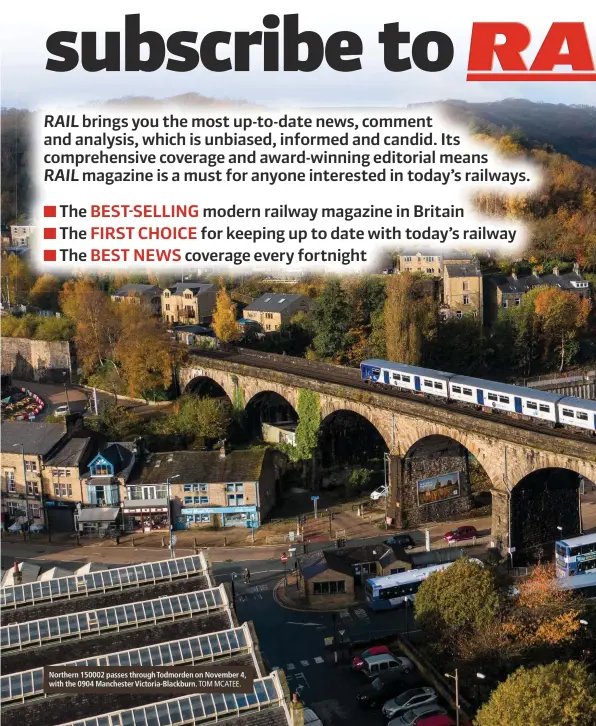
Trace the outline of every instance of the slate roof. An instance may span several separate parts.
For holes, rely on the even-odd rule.
[[[24,454],[34,454],[44,456],[50,452],[66,434],[65,426],[61,424],[27,421],[7,421],[2,424],[1,449],[2,453],[9,453],[20,452],[20,447],[14,444],[23,444]]]
[[[215,290],[215,286],[213,284],[206,282],[180,282],[168,287],[168,289],[172,295],[181,295],[184,291],[189,290],[196,296],[207,291]]]
[[[65,443],[61,448],[50,456],[46,461],[47,465],[55,467],[78,467],[82,462],[87,449],[91,441],[91,438],[74,438]]]
[[[153,453],[133,479],[128,481],[128,485],[141,484],[163,484],[167,478],[178,474],[175,484],[194,483],[225,483],[258,481],[261,475],[266,449],[231,451],[225,457],[221,457],[219,451],[210,452],[182,451]]]
[[[561,275],[549,274],[538,276],[533,274],[515,278],[512,276],[498,275],[488,278],[504,293],[525,293],[537,286],[544,285],[551,287],[557,287],[561,289],[574,291],[578,289],[571,282],[587,282],[582,276],[575,272],[560,274]]]
[[[481,277],[481,272],[479,266],[475,263],[472,262],[467,264],[446,264],[445,268],[450,278],[461,277]]]
[[[146,293],[152,293],[155,295],[161,295],[162,289],[156,285],[146,284],[127,284],[112,294],[115,296],[125,297],[131,295],[142,295]]]
[[[117,475],[129,467],[135,457],[136,445],[134,442],[111,442],[105,448],[98,453],[114,465],[114,475]]]
[[[283,311],[291,305],[303,299],[303,300],[310,302],[309,298],[303,295],[297,294],[275,293],[265,293],[248,305],[243,311],[274,312]]]
[[[431,256],[449,260],[468,260],[472,259],[472,256],[469,252],[452,250],[450,251],[434,249],[418,248],[412,251],[403,251],[400,253],[400,257],[407,256],[415,257],[419,255],[422,256]]]
[[[352,566],[334,553],[326,551],[318,551],[302,557],[300,561],[300,569],[305,579],[308,580],[317,575],[327,570],[332,570],[353,577]]]

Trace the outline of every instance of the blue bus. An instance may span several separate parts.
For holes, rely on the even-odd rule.
[[[450,562],[419,569],[415,569],[396,574],[367,579],[365,586],[365,594],[367,605],[374,610],[385,610],[399,607],[407,602],[413,602],[415,595],[423,581],[432,573],[445,569],[454,563]]]
[[[556,571],[557,577],[567,577],[579,574],[596,568],[596,533],[589,534],[564,540],[557,541],[555,544],[555,549]]]
[[[592,599],[596,598],[596,571],[583,573],[577,576],[564,578],[557,578],[556,581],[562,589],[571,591],[588,599]]]

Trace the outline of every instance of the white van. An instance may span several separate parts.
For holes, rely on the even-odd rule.
[[[361,672],[368,678],[372,680],[388,672],[396,669],[405,674],[409,673],[413,668],[413,664],[409,659],[401,657],[396,657],[390,654],[382,654],[363,659],[364,663]]]

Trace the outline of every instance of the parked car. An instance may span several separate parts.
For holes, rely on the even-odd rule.
[[[59,416],[64,416],[70,413],[70,409],[68,405],[62,405],[57,407],[53,413],[54,415]]]
[[[430,716],[441,715],[446,714],[446,710],[436,704],[430,704],[411,709],[402,714],[396,718],[389,721],[389,726],[416,726],[424,719]]]
[[[363,665],[360,670],[366,677],[372,680],[382,674],[394,669],[406,674],[413,670],[414,666],[409,659],[401,657],[396,657],[391,654],[382,654],[380,655],[374,655],[367,658],[363,658]]]
[[[384,541],[384,544],[391,546],[395,546],[402,547],[406,549],[412,548],[416,546],[416,544],[410,534],[396,534]]]
[[[32,524],[28,530],[32,533],[42,533],[44,530],[44,525],[40,523],[35,523],[37,524]]]
[[[470,539],[477,537],[477,530],[474,526],[468,525],[464,525],[444,534],[444,540],[448,542],[457,542]]]
[[[374,646],[362,652],[361,654],[354,657],[352,663],[352,667],[354,670],[359,671],[363,668],[364,664],[364,660],[373,656],[378,655],[382,655],[386,654],[391,655],[391,651],[388,647],[383,645]]]
[[[22,528],[20,523],[14,522],[16,523],[14,523],[8,527],[7,531],[11,533],[20,533]]]
[[[387,701],[384,705],[382,711],[385,718],[392,719],[411,709],[432,703],[436,703],[438,697],[436,692],[433,688],[427,687],[410,689],[402,693],[398,696]]]
[[[372,708],[381,706],[389,699],[398,695],[412,686],[404,680],[404,676],[398,671],[394,671],[381,677],[376,678],[369,684],[359,691],[356,695],[358,705],[363,708]]]
[[[387,496],[388,492],[388,487],[385,485],[383,485],[372,491],[370,495],[370,500],[377,501],[382,498]]]

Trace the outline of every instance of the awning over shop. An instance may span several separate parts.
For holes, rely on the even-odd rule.
[[[122,508],[125,513],[137,513],[150,511],[157,512],[168,512],[168,499],[149,499],[147,500],[127,500],[123,503]]]
[[[78,514],[78,518],[79,522],[112,522],[116,520],[120,511],[119,508],[93,507],[81,509]]]

